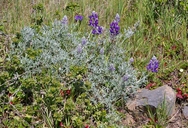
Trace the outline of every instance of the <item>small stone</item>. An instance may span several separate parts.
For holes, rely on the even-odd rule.
[[[188,119],[188,106],[184,106],[184,108],[182,110],[183,114],[186,119]]]

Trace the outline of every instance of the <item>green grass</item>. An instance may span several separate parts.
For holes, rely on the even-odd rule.
[[[42,24],[48,24],[57,19],[61,19],[65,15],[67,15],[70,23],[74,23],[74,17],[76,14],[80,14],[84,16],[84,19],[79,27],[79,31],[84,32],[88,32],[91,30],[88,26],[88,17],[92,11],[96,11],[99,15],[99,24],[104,27],[108,29],[111,22],[116,13],[119,13],[121,20],[120,25],[123,32],[123,28],[127,28],[134,25],[138,21],[140,21],[140,25],[132,38],[128,39],[128,44],[127,42],[123,44],[124,47],[127,51],[126,55],[127,59],[133,56],[134,60],[133,66],[141,72],[146,70],[146,66],[149,61],[154,54],[160,62],[160,68],[158,73],[150,76],[149,82],[155,82],[159,86],[163,85],[165,81],[172,82],[173,88],[180,87],[183,85],[188,86],[188,39],[187,35],[188,31],[188,20],[184,12],[179,11],[176,6],[162,5],[155,6],[157,4],[148,0],[108,0],[108,2],[105,0],[46,0],[1,0],[0,5],[4,5],[0,9],[0,30],[2,29],[3,33],[10,35],[15,34],[21,30],[25,26],[32,26],[37,24],[34,22],[40,18],[43,20]],[[5,43],[8,37],[7,36],[0,39],[0,61],[5,58],[8,47],[8,42]],[[177,78],[179,79],[178,83],[175,83],[172,76],[170,76],[170,73],[174,72],[178,72]],[[35,5],[36,6],[41,4],[42,10],[37,11],[33,9]],[[156,7],[162,10],[160,13],[156,13]],[[182,68],[184,70],[182,73],[178,70]],[[188,94],[188,89],[183,92]]]
[[[150,118],[149,124],[154,126],[156,128],[162,128],[167,126],[168,114],[167,104],[165,100],[160,104],[159,104],[155,111],[152,111],[150,107],[147,107],[148,114],[149,120]]]

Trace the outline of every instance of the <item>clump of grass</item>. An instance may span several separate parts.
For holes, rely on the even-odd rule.
[[[168,118],[168,113],[167,104],[165,100],[160,104],[159,105],[155,110],[153,110],[149,107],[147,107],[148,113],[149,118],[150,120],[148,125],[151,125],[155,127],[156,128],[160,128],[165,127],[167,126]]]

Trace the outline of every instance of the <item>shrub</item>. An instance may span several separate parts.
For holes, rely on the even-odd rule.
[[[110,31],[104,29],[103,34],[99,35],[88,33],[84,34],[74,31],[77,26],[73,25],[68,25],[68,18],[64,17],[63,21],[56,21],[50,26],[41,26],[40,30],[28,27],[25,27],[21,32],[20,42],[12,43],[11,48],[6,60],[6,71],[1,74],[2,78],[1,81],[2,85],[7,85],[8,88],[3,88],[4,92],[11,96],[4,96],[4,102],[9,102],[11,110],[13,114],[9,120],[13,122],[18,120],[12,116],[17,115],[16,110],[19,110],[19,118],[23,118],[25,122],[21,121],[22,127],[29,126],[42,127],[43,121],[45,126],[52,127],[68,126],[79,127],[88,124],[92,126],[99,126],[103,127],[108,126],[120,127],[121,118],[118,113],[116,103],[120,102],[123,104],[131,97],[140,86],[146,82],[146,76],[137,73],[137,71],[132,67],[131,62],[126,62],[125,50],[121,48],[121,44],[134,33],[133,29],[125,30],[122,34],[118,32],[112,38]],[[11,78],[6,81],[4,79]],[[134,27],[136,27],[137,22]]]

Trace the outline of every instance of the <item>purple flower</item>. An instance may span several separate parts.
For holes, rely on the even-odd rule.
[[[76,49],[77,53],[80,54],[81,54],[83,49],[82,48],[81,44],[79,44]]]
[[[103,55],[104,53],[104,48],[101,48],[100,50],[100,54]]]
[[[83,16],[81,15],[76,15],[75,18],[76,23],[78,21],[82,21],[83,20]]]
[[[115,69],[115,68],[113,64],[110,64],[109,69],[111,72],[116,70]]]
[[[94,28],[93,27],[92,34],[96,34],[97,35],[102,34],[103,30],[103,27],[99,26],[98,26]]]
[[[127,81],[129,78],[129,76],[128,75],[124,75],[122,78],[123,82]]]
[[[84,36],[82,39],[82,46],[84,46],[87,42],[87,40]]]
[[[134,60],[132,56],[129,61],[131,64],[135,61]]]
[[[117,21],[115,19],[110,25],[110,33],[112,37],[114,37],[118,35],[120,31],[120,28]]]
[[[115,21],[119,23],[120,21],[120,17],[118,13],[117,12],[115,19]]]
[[[67,25],[68,23],[68,19],[66,15],[65,15],[61,21],[62,24]]]
[[[147,66],[147,70],[153,72],[158,72],[159,64],[159,62],[155,56],[154,55]]]
[[[99,26],[98,23],[98,15],[94,10],[91,15],[89,17],[89,27],[90,25],[93,29],[92,30],[92,34],[96,34],[97,35],[102,34],[103,30],[103,27]]]
[[[91,15],[89,17],[89,26],[96,28],[98,25],[98,15],[94,10]]]

